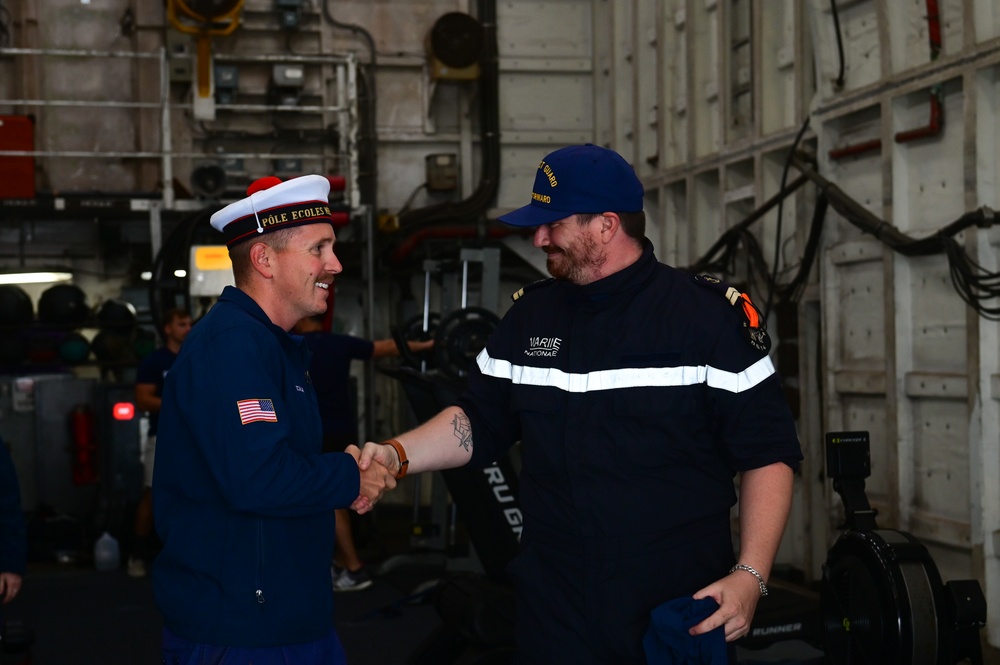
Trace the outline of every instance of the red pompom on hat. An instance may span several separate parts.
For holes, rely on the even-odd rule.
[[[282,182],[278,177],[269,176],[258,179],[248,187],[247,197],[231,204],[213,214],[211,218],[211,226],[225,235],[227,245],[231,247],[240,242],[264,233],[286,228],[316,223],[334,224],[333,215],[328,202],[330,182],[326,177],[318,175],[305,175]]]
[[[246,194],[249,196],[259,191],[265,190],[282,183],[281,179],[275,176],[266,176],[256,180],[248,186]]]

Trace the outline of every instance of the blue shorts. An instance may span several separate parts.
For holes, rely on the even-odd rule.
[[[341,643],[336,633],[332,628],[326,636],[314,642],[284,646],[251,648],[211,645],[192,642],[177,636],[165,627],[163,631],[162,660],[163,665],[251,665],[347,665],[346,657]]]

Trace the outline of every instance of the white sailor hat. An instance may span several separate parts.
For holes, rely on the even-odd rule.
[[[257,180],[247,188],[247,197],[230,204],[213,214],[210,221],[213,228],[225,234],[227,246],[232,246],[244,240],[276,230],[316,223],[334,223],[333,215],[328,201],[330,182],[328,178],[318,175],[305,175],[282,182],[278,177],[268,176]]]

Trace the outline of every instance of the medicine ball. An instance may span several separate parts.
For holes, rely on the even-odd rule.
[[[38,305],[38,317],[41,322],[49,325],[74,327],[81,325],[87,320],[89,313],[85,293],[78,287],[72,284],[57,284],[47,289],[41,294]]]
[[[58,353],[60,358],[66,362],[72,364],[78,364],[86,361],[90,353],[90,343],[82,334],[75,332],[71,332],[63,337],[58,346]]]
[[[99,308],[97,312],[97,319],[101,329],[109,329],[121,331],[127,331],[136,324],[136,312],[134,307],[130,303],[116,300],[106,300]]]
[[[98,360],[105,362],[125,362],[133,359],[131,340],[129,335],[109,330],[103,330],[97,333],[91,343],[91,349]]]
[[[0,285],[0,321],[5,325],[25,325],[31,323],[34,315],[32,302],[29,295],[21,288],[15,285]]]

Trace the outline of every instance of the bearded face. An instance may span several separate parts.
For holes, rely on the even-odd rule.
[[[574,216],[539,228],[536,232],[535,242],[547,255],[546,267],[550,275],[558,279],[563,279],[575,284],[587,284],[599,278],[601,269],[607,260],[601,246],[593,234],[593,224],[599,217],[580,224]]]

